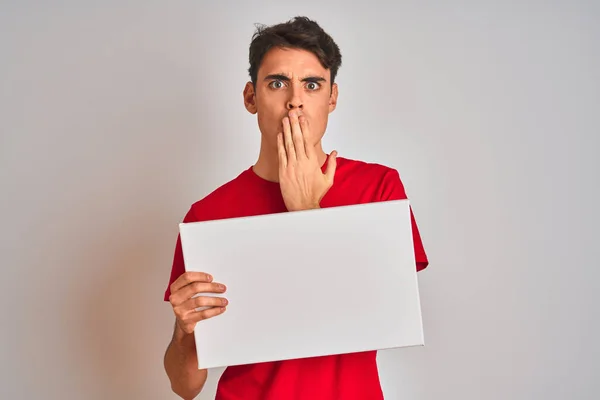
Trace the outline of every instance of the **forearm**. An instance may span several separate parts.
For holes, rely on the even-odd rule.
[[[176,325],[172,339],[167,349],[164,359],[165,370],[170,380],[172,389],[175,393],[184,399],[191,400],[195,398],[201,391],[207,379],[207,369],[198,369],[197,357],[194,338],[193,334],[186,334]]]

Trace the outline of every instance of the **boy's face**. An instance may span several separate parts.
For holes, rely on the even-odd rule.
[[[263,137],[270,145],[276,147],[278,133],[283,131],[282,120],[292,110],[300,110],[307,120],[311,132],[306,138],[311,145],[315,146],[320,142],[325,132],[328,121],[328,115],[335,109],[338,95],[337,84],[331,85],[329,70],[324,68],[314,54],[306,50],[274,48],[266,54],[258,71],[256,86],[248,82],[244,91],[244,99],[247,110],[252,113],[257,114],[258,124]]]

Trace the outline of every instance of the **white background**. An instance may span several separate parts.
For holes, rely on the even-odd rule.
[[[378,358],[386,399],[591,399],[600,396],[599,371],[598,225],[600,66],[600,7],[591,1],[559,2],[377,2],[351,3],[204,1],[54,2],[12,1],[0,5],[0,183],[2,298],[0,398],[23,399],[173,399],[161,360],[172,331],[173,315],[162,297],[168,278],[178,224],[191,204],[250,165],[256,160],[259,136],[255,118],[243,109],[242,90],[247,78],[247,54],[254,23],[276,23],[301,13],[315,18],[338,41],[344,56],[339,78],[340,99],[325,139],[325,150],[337,149],[341,156],[382,163],[398,169],[408,190],[431,264],[420,276],[426,347],[382,352]],[[202,399],[211,399],[220,370],[211,373]]]

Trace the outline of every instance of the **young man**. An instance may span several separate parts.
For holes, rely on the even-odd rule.
[[[285,23],[257,29],[250,46],[250,79],[244,90],[244,103],[247,110],[256,115],[261,133],[261,147],[256,163],[203,199],[193,204],[185,217],[184,222],[213,220],[407,198],[398,172],[385,166],[337,157],[336,151],[326,154],[321,145],[330,113],[336,108],[338,89],[335,78],[341,63],[340,49],[318,24],[306,18],[296,18]],[[383,398],[378,375],[375,351],[319,357],[228,367],[219,381],[216,400],[345,399],[375,400]],[[169,284],[164,297],[172,305],[176,318],[174,333],[165,355],[165,368],[174,392],[184,399],[193,399],[201,392],[207,377],[207,370],[198,370],[193,333],[196,324],[226,312],[226,283],[213,282],[208,265],[206,273],[185,272],[181,244],[178,237]],[[411,211],[417,271],[423,269],[429,264]],[[222,297],[208,297],[201,293],[222,293]],[[201,311],[195,311],[199,307],[210,307]]]

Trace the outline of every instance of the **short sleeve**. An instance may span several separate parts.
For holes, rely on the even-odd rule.
[[[165,291],[164,296],[164,301],[169,301],[170,294],[170,288],[171,284],[185,272],[185,265],[184,261],[180,235],[178,234],[176,242],[170,275],[169,282]],[[191,209],[190,209],[182,221],[185,223],[194,221],[193,216]]]
[[[400,200],[408,199],[404,186],[397,170],[392,169],[385,175],[381,195],[383,201]],[[422,240],[412,208],[410,208],[412,230],[416,263],[416,267],[417,271],[421,271],[427,267],[429,263],[427,255],[424,248]]]

